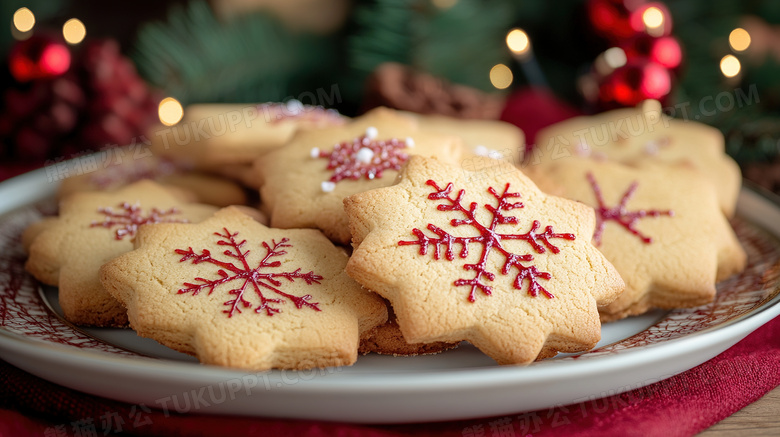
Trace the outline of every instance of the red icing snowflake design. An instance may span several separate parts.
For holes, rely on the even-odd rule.
[[[647,210],[627,211],[627,203],[635,192],[638,186],[638,182],[633,182],[625,192],[617,206],[610,208],[606,207],[601,189],[592,173],[588,172],[586,176],[595,194],[598,205],[595,209],[597,222],[593,238],[594,245],[599,246],[607,221],[614,221],[639,238],[646,244],[650,244],[653,238],[643,235],[635,228],[639,220],[646,217],[673,216],[674,212],[670,210],[663,211],[655,210]]]
[[[165,211],[162,211],[156,208],[152,208],[148,216],[144,216],[142,208],[137,204],[132,205],[126,201],[120,204],[121,211],[114,211],[111,207],[99,208],[98,211],[106,216],[103,222],[92,222],[90,227],[102,227],[109,228],[118,227],[115,232],[115,240],[121,240],[126,236],[134,237],[137,231],[138,227],[144,224],[167,223],[188,223],[188,220],[184,218],[174,218],[169,216],[180,214],[179,210],[175,208],[171,208]]]
[[[268,261],[272,258],[288,254],[283,249],[292,246],[286,237],[277,243],[273,239],[270,245],[266,242],[261,243],[267,253],[255,268],[250,267],[247,257],[249,250],[241,250],[247,241],[242,239],[239,243],[236,239],[238,232],[232,233],[223,227],[223,233],[213,233],[221,239],[216,244],[231,247],[222,254],[239,262],[223,261],[213,258],[209,250],[204,249],[197,255],[190,246],[187,250],[175,249],[176,254],[184,255],[179,262],[191,260],[193,264],[208,263],[218,267],[218,279],[195,278],[199,283],[184,283],[185,288],[178,290],[178,294],[190,293],[194,296],[204,289],[208,289],[209,296],[220,285],[235,281],[241,281],[240,286],[230,290],[228,294],[236,297],[223,303],[230,308],[223,311],[231,318],[235,312],[241,313],[241,307],[251,308],[253,304],[246,297],[247,287],[251,284],[260,302],[254,308],[255,313],[265,312],[269,317],[282,311],[273,305],[285,303],[282,299],[265,297],[263,289],[269,290],[294,303],[296,308],[300,309],[305,306],[317,311],[321,311],[317,303],[308,302],[313,298],[309,294],[299,297],[283,292],[278,287],[282,286],[281,278],[293,282],[297,279],[302,279],[307,285],[320,284],[321,276],[315,274],[311,271],[303,274],[299,268],[292,272],[261,273],[263,269],[273,268],[281,266],[281,261]]]
[[[363,177],[369,180],[382,177],[384,170],[400,170],[404,163],[409,159],[409,155],[403,151],[410,145],[410,139],[402,140],[394,138],[387,140],[375,140],[376,131],[369,131],[366,135],[335,145],[333,151],[327,152],[316,149],[312,150],[312,157],[328,159],[327,170],[333,170],[333,174],[329,180],[332,184],[345,179],[357,180]]]
[[[457,279],[453,285],[470,287],[469,302],[475,302],[475,294],[477,290],[488,296],[492,294],[492,287],[486,284],[485,280],[494,281],[495,274],[487,270],[487,261],[492,251],[498,251],[505,259],[500,273],[507,276],[513,267],[518,270],[513,282],[514,289],[522,290],[523,281],[528,280],[528,294],[535,298],[540,291],[548,298],[555,297],[538,282],[539,278],[548,280],[552,277],[550,273],[540,271],[533,265],[526,266],[521,263],[533,261],[533,254],[513,254],[502,245],[505,240],[522,240],[528,243],[535,252],[541,254],[548,250],[556,255],[561,250],[552,243],[551,239],[575,240],[575,235],[568,233],[556,233],[550,225],[541,233],[537,233],[541,223],[534,219],[530,230],[523,234],[502,234],[497,231],[497,225],[518,225],[517,217],[504,215],[504,212],[525,207],[522,203],[509,200],[519,198],[521,194],[509,192],[510,183],[506,184],[503,192],[499,194],[494,188],[490,187],[488,191],[497,201],[496,207],[485,203],[484,208],[493,216],[488,227],[479,223],[475,215],[478,203],[472,202],[467,209],[462,203],[465,190],[460,190],[455,198],[449,197],[454,186],[450,182],[443,190],[431,179],[426,182],[436,190],[427,196],[429,200],[445,200],[436,209],[444,212],[455,211],[464,215],[466,219],[452,219],[450,223],[452,227],[471,226],[480,234],[472,237],[456,237],[431,223],[426,227],[438,237],[428,237],[419,229],[415,228],[412,233],[417,237],[417,241],[399,241],[398,245],[420,245],[420,255],[426,255],[429,247],[434,246],[434,259],[439,260],[441,256],[441,247],[445,248],[445,257],[450,261],[454,260],[454,244],[461,244],[459,256],[465,259],[468,255],[470,243],[478,243],[482,248],[480,259],[476,264],[464,264],[463,269],[476,272],[472,279]]]

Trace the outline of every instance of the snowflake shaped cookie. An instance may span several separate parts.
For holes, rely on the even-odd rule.
[[[745,264],[746,256],[728,222],[720,211],[715,193],[707,185],[705,176],[695,170],[646,165],[639,168],[625,166],[615,162],[596,162],[588,160],[562,160],[548,166],[546,179],[553,181],[562,196],[585,203],[595,209],[598,225],[593,237],[594,242],[621,274],[626,283],[626,291],[616,301],[601,310],[604,322],[642,313],[656,307],[667,309],[693,307],[710,302],[715,296],[716,282],[742,270]]]
[[[413,155],[434,156],[453,164],[460,163],[464,148],[459,138],[423,132],[413,118],[385,108],[377,108],[341,127],[333,127],[310,131],[299,131],[289,143],[257,160],[255,167],[261,183],[260,191],[265,205],[271,212],[271,226],[282,228],[318,228],[336,243],[347,244],[350,239],[348,220],[343,210],[342,199],[347,196],[372,189],[392,185],[402,165]]]
[[[344,199],[355,249],[346,271],[360,283],[391,301],[404,337],[410,342],[469,341],[501,364],[522,364],[563,351],[571,352],[585,350],[593,346],[601,336],[597,307],[615,300],[624,285],[616,271],[589,241],[596,224],[591,210],[583,205],[544,194],[518,170],[476,184],[469,173],[431,158],[412,157],[394,186],[354,195]]]
[[[190,203],[180,198],[178,192],[172,192],[152,181],[144,180],[113,192],[85,192],[72,194],[61,202],[59,217],[49,220],[31,244],[26,269],[42,282],[59,287],[59,300],[66,319],[74,324],[96,326],[127,326],[126,310],[101,286],[98,274],[101,265],[133,248],[133,238],[140,227],[162,222],[197,222],[210,216],[217,209],[211,206]]]
[[[115,148],[105,150],[95,155],[97,168],[93,171],[87,171],[79,175],[73,175],[62,181],[58,191],[58,197],[63,198],[75,192],[90,191],[112,191],[145,179],[153,180],[165,186],[171,186],[190,194],[197,202],[210,204],[220,207],[246,203],[246,195],[240,186],[229,180],[207,174],[187,170],[170,159],[163,159],[150,155],[139,155],[138,151],[149,153],[148,149],[142,149],[142,144],[134,148]]]
[[[250,168],[254,160],[268,152],[284,145],[299,130],[343,125],[348,119],[335,111],[315,106],[305,105],[298,101],[291,100],[283,103],[268,103],[256,105],[240,104],[190,104],[185,110],[183,119],[176,126],[159,128],[151,137],[154,156],[170,157],[174,162],[199,170],[236,177],[235,168]]]
[[[199,224],[164,224],[141,228],[136,241],[136,249],[106,264],[101,270],[102,281],[108,291],[127,307],[130,325],[142,336],[152,338],[169,347],[195,355],[202,363],[256,370],[275,368],[289,369],[349,365],[356,361],[359,338],[387,320],[387,307],[380,297],[363,289],[343,272],[349,256],[316,230],[284,230],[267,228],[236,208],[229,206]]]
[[[716,194],[721,210],[728,216],[733,216],[741,182],[739,166],[725,152],[725,142],[722,133],[716,128],[691,120],[679,120],[664,115],[659,101],[648,100],[634,108],[618,109],[591,116],[576,117],[553,125],[540,131],[536,138],[537,147],[527,158],[527,169],[532,172],[538,171],[543,174],[547,165],[559,160],[578,159],[609,160],[637,167],[663,165],[695,168],[704,175],[703,181],[711,186]]]

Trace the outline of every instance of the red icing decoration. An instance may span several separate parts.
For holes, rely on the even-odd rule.
[[[592,173],[588,172],[586,176],[591,185],[599,207],[595,208],[597,221],[596,228],[593,238],[594,245],[598,246],[601,242],[601,237],[606,226],[606,222],[611,220],[616,222],[622,226],[627,230],[641,239],[644,243],[648,244],[652,242],[652,238],[642,235],[635,227],[638,221],[645,217],[674,216],[673,210],[660,211],[656,210],[647,210],[627,211],[626,206],[628,201],[634,194],[638,186],[636,181],[632,183],[623,195],[618,205],[611,208],[606,207],[601,189]]]
[[[111,228],[119,226],[115,233],[116,240],[120,240],[127,236],[134,237],[139,226],[144,224],[167,223],[187,223],[189,220],[182,218],[171,218],[169,216],[181,213],[175,207],[165,211],[161,211],[156,208],[152,208],[148,216],[144,216],[142,208],[138,204],[132,205],[126,201],[120,204],[121,211],[114,211],[111,207],[99,208],[97,211],[107,216],[103,222],[92,222],[90,227],[100,227]]]
[[[204,249],[197,255],[190,246],[187,250],[175,249],[176,254],[184,255],[179,262],[192,260],[192,264],[209,263],[218,267],[219,279],[194,278],[201,283],[184,283],[185,288],[179,289],[178,294],[190,293],[194,296],[204,289],[208,289],[209,296],[217,286],[237,280],[242,281],[240,287],[231,289],[228,294],[236,297],[223,303],[230,309],[222,311],[230,317],[237,311],[241,313],[240,307],[249,308],[253,305],[245,296],[247,286],[251,284],[261,302],[254,309],[256,314],[264,310],[269,317],[282,310],[271,305],[280,304],[284,301],[276,298],[268,298],[263,295],[262,288],[268,289],[294,303],[299,310],[303,305],[320,312],[319,303],[309,303],[312,297],[308,294],[300,297],[283,292],[276,287],[282,286],[281,278],[292,282],[296,279],[303,279],[307,285],[320,284],[321,276],[315,274],[311,271],[304,274],[299,268],[292,272],[261,273],[262,269],[282,266],[280,261],[269,262],[270,258],[288,254],[282,249],[293,245],[288,244],[289,239],[284,238],[278,243],[273,240],[270,245],[266,242],[261,243],[267,252],[264,257],[254,269],[248,264],[247,256],[251,251],[240,249],[248,242],[244,240],[238,242],[235,238],[239,232],[232,233],[223,227],[224,233],[213,233],[221,239],[216,243],[221,246],[228,246],[233,250],[224,250],[223,255],[237,260],[239,265],[232,262],[221,261],[212,257],[209,250]]]
[[[453,284],[457,286],[471,286],[468,301],[475,302],[475,292],[479,289],[486,295],[491,295],[493,289],[482,280],[494,281],[495,274],[487,270],[487,259],[494,249],[503,255],[505,260],[500,274],[507,275],[514,266],[518,271],[513,283],[514,288],[521,290],[523,281],[527,279],[529,283],[528,294],[535,298],[541,291],[547,298],[555,298],[537,280],[537,278],[548,280],[552,277],[550,273],[539,271],[534,265],[524,266],[521,261],[529,262],[534,259],[532,254],[519,255],[510,252],[501,245],[504,240],[523,240],[530,244],[533,250],[538,253],[545,253],[547,249],[556,254],[560,252],[559,248],[551,243],[549,239],[558,238],[566,240],[575,240],[575,235],[568,233],[556,234],[551,226],[546,226],[544,233],[537,233],[541,223],[537,220],[533,221],[531,229],[524,234],[502,234],[496,231],[497,225],[518,225],[517,217],[506,215],[502,212],[524,207],[523,203],[509,200],[520,197],[520,193],[509,193],[509,182],[500,195],[492,186],[487,190],[497,201],[496,207],[485,203],[484,207],[493,215],[489,227],[479,223],[475,215],[478,203],[472,202],[467,209],[461,204],[466,190],[461,189],[455,198],[449,197],[454,185],[450,182],[443,190],[432,179],[426,182],[436,190],[428,196],[429,200],[443,200],[447,202],[437,206],[438,210],[443,212],[454,211],[462,213],[466,219],[452,219],[450,223],[452,227],[470,226],[478,231],[479,236],[467,237],[454,236],[431,223],[426,227],[438,237],[428,237],[419,229],[415,228],[412,233],[417,237],[417,241],[399,241],[398,245],[420,245],[420,255],[426,255],[429,245],[434,244],[434,259],[439,260],[441,256],[441,246],[445,247],[445,257],[450,261],[454,260],[453,245],[461,244],[459,255],[462,259],[468,256],[469,244],[475,242],[482,246],[482,253],[479,261],[475,264],[464,264],[463,269],[477,273],[473,279],[458,279]]]
[[[408,146],[405,141],[394,138],[387,140],[373,140],[364,135],[349,142],[345,142],[335,145],[333,151],[329,152],[320,151],[317,157],[329,159],[327,170],[333,170],[333,175],[329,180],[334,183],[346,179],[358,180],[362,177],[369,179],[381,178],[384,170],[399,170],[410,156],[402,151]],[[369,163],[363,163],[357,159],[358,151],[364,148],[369,149],[374,154]]]

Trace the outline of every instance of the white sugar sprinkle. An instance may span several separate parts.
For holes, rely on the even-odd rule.
[[[375,139],[378,135],[378,131],[376,127],[371,126],[366,129],[365,136],[370,139]]]
[[[645,153],[649,155],[657,155],[659,151],[659,145],[657,142],[653,141],[648,141],[644,146]]]
[[[304,111],[304,106],[299,100],[293,99],[286,102],[286,106],[288,111],[289,111],[293,114],[298,114]]]
[[[325,181],[321,183],[321,188],[322,192],[328,193],[334,191],[335,187],[335,182]]]
[[[409,148],[414,148],[415,146],[415,142],[413,138],[409,137],[408,136],[405,140],[406,147]]]
[[[486,146],[482,145],[476,145],[474,148],[474,153],[479,156],[488,156],[489,152],[489,150]]]
[[[320,155],[320,149],[316,147],[313,147],[310,152],[310,156],[313,158],[318,158]]]
[[[369,164],[372,160],[374,156],[374,152],[370,149],[365,147],[361,147],[356,154],[356,160],[360,162],[365,164]]]

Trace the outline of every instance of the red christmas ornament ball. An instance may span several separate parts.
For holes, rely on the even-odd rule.
[[[61,41],[45,35],[34,35],[26,40],[18,42],[12,49],[9,56],[9,65],[11,73],[18,82],[28,82],[32,80],[57,77],[67,72],[71,64],[71,56],[68,47]]]
[[[618,40],[628,38],[635,35],[637,32],[632,25],[632,18],[637,10],[645,4],[645,0],[589,0],[586,5],[586,9],[589,21],[594,30],[601,36],[611,40]]]
[[[681,46],[677,39],[672,36],[666,36],[658,38],[647,35],[639,35],[619,45],[625,52],[627,59],[631,60],[641,58],[645,58],[657,63],[666,68],[672,70],[677,70],[681,67],[683,59],[683,54]]]
[[[652,99],[666,101],[672,90],[672,77],[668,69],[655,62],[646,60],[634,60],[617,69],[603,79],[599,86],[598,102],[602,109],[614,109],[612,108],[634,106],[646,99]]]

